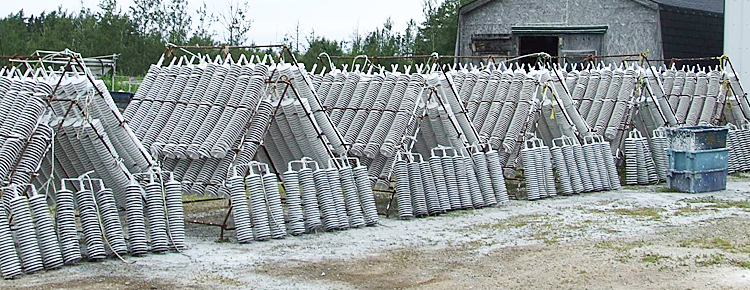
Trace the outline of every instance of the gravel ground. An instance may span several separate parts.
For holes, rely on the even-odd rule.
[[[532,202],[515,200],[502,207],[453,212],[440,216],[409,220],[382,218],[379,226],[337,232],[312,234],[271,241],[237,244],[231,231],[226,234],[229,240],[217,241],[219,228],[194,225],[188,225],[188,249],[182,253],[155,254],[137,258],[127,257],[128,264],[115,259],[92,263],[86,263],[0,282],[0,289],[359,289],[454,289],[458,288],[495,289],[750,289],[750,177],[731,177],[727,190],[708,194],[687,194],[664,191],[664,185],[627,188],[622,190],[553,198]],[[217,221],[223,220],[225,201],[185,205],[188,218]]]

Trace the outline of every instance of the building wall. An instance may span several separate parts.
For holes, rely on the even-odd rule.
[[[720,14],[700,12],[687,9],[683,9],[662,5],[660,12],[664,57],[668,59],[675,58],[689,58],[694,57],[717,56],[722,55],[723,51],[724,31],[724,15]],[[718,61],[685,61],[677,63],[679,65],[716,65]]]
[[[728,55],[735,70],[739,75],[744,89],[747,93],[750,82],[750,16],[750,3],[745,0],[726,0],[725,5],[724,48],[724,53]]]
[[[569,34],[561,34],[562,41],[558,50],[576,50],[591,46],[592,41],[596,42],[601,37],[601,45],[596,49],[598,54],[603,55],[649,52],[651,58],[662,58],[662,51],[659,13],[655,4],[644,5],[640,3],[653,3],[644,1],[633,0],[494,0],[476,9],[460,15],[457,48],[457,53],[461,55],[482,55],[471,50],[472,35],[481,34],[511,34],[511,27],[541,25],[547,26],[608,25],[607,31],[604,35],[588,34],[581,35]],[[514,56],[518,51],[517,35],[512,35],[512,40],[515,44]]]

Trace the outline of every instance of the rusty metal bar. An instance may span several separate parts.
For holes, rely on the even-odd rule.
[[[218,197],[216,198],[212,198],[202,199],[192,200],[182,201],[183,204],[199,203],[206,202],[214,201],[219,200],[224,200],[224,198]]]

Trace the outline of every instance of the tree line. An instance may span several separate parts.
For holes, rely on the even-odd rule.
[[[225,9],[215,14],[208,12],[205,2],[197,11],[188,11],[188,0],[137,0],[124,11],[118,8],[117,0],[101,0],[96,11],[86,8],[73,12],[67,11],[61,6],[50,12],[43,12],[37,15],[26,15],[23,10],[8,15],[0,19],[0,55],[27,55],[37,50],[61,50],[68,48],[85,56],[120,54],[116,74],[136,76],[145,74],[150,64],[156,61],[165,50],[166,43],[178,45],[246,45],[251,36],[249,32],[252,22],[250,10],[247,0],[233,0],[226,3]],[[423,0],[423,21],[410,20],[405,31],[396,31],[391,19],[387,18],[383,24],[365,33],[355,31],[346,39],[337,40],[318,35],[313,31],[304,36],[288,35],[283,40],[299,60],[310,66],[316,63],[327,66],[327,62],[318,62],[318,56],[322,51],[332,55],[354,56],[363,55],[390,56],[428,54],[435,52],[445,55],[453,54],[455,45],[458,7],[472,0]],[[278,57],[279,50],[243,49],[230,51],[234,54],[260,55],[268,53]],[[387,66],[397,60],[384,60],[377,63]],[[210,51],[208,55],[217,55],[219,51]],[[425,60],[405,60],[410,63]],[[210,24],[220,26],[211,29]]]

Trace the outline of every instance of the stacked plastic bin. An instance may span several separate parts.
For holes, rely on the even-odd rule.
[[[727,163],[729,150],[726,145],[728,129],[723,127],[693,126],[689,127],[671,128],[666,130],[668,143],[667,152],[669,163],[667,175],[667,184],[670,189],[692,193],[717,191],[726,189]]]

